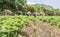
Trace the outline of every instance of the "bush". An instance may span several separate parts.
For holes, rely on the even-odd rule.
[[[18,31],[22,31],[23,27],[27,25],[31,20],[32,22],[34,18],[34,17],[21,16],[16,16],[18,15],[14,16],[0,16],[0,35],[1,33],[0,37],[16,37],[17,30]],[[33,19],[29,19],[32,18],[33,18]]]

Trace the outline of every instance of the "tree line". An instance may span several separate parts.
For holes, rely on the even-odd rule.
[[[26,1],[27,2],[26,0],[0,0],[0,14],[3,14],[2,10],[3,11],[5,9],[12,11],[13,14],[22,15],[20,14],[25,15],[27,14],[32,15],[34,14],[32,13],[36,13],[36,15],[38,15],[39,17],[39,15],[52,16],[57,16],[55,15],[60,16],[60,10],[59,9],[55,9],[52,7],[48,5],[40,4],[31,5],[27,5]],[[30,12],[31,13],[29,13],[29,12]]]

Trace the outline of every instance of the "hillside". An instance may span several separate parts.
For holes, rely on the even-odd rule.
[[[31,2],[28,6],[27,2],[29,3],[31,1],[33,3],[34,3],[33,0],[27,1],[27,0],[0,0],[0,37],[60,37],[60,10],[59,9],[55,9],[55,8],[49,5],[42,4],[32,4],[31,6]],[[38,3],[38,2],[39,1],[35,2]],[[34,0],[34,1],[35,1],[36,0]],[[54,1],[55,1],[56,0],[54,0]],[[55,3],[54,2],[54,4],[55,4]]]
[[[30,10],[38,12],[37,13],[37,15],[41,15],[39,14],[44,15],[44,12],[46,16],[60,16],[60,10],[58,9],[56,9],[49,5],[39,4],[36,4],[32,5],[28,5],[28,9],[30,9],[29,11],[32,11]],[[30,7],[31,8],[29,8],[29,7]],[[41,12],[42,12],[42,13],[41,14]]]
[[[34,4],[34,6],[39,6],[47,8],[51,8],[52,10],[53,7],[49,5],[39,4]]]
[[[27,16],[19,15],[21,16],[16,15],[14,16],[0,16],[0,33],[1,35],[0,36],[3,37],[3,36],[8,37],[18,37],[19,35],[19,37],[23,36],[28,37],[60,37],[60,16],[36,16],[38,17],[31,16]]]

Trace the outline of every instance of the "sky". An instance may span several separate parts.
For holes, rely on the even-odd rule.
[[[43,4],[52,6],[53,8],[60,9],[60,0],[27,0],[27,3],[31,5],[32,4]]]

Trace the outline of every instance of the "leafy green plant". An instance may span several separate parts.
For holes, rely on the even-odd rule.
[[[60,27],[60,23],[59,23],[60,21],[60,17],[58,16],[38,16],[37,18],[41,21],[51,23],[52,26]]]
[[[22,31],[23,27],[27,25],[30,21],[33,21],[34,17],[22,16],[23,15],[18,16],[16,15],[14,16],[0,16],[0,20],[2,20],[0,22],[3,22],[1,23],[0,24],[0,33],[1,35],[0,36],[3,37],[3,36],[6,37],[14,37],[11,35],[16,35],[16,32],[19,31],[17,30]]]
[[[41,21],[46,22],[52,23],[50,24],[53,26],[55,26],[60,28],[60,17],[58,16],[37,16],[36,19],[33,17],[35,16],[28,16],[18,15],[20,16],[14,15],[16,16],[0,16],[0,37],[16,37],[17,30],[18,31],[22,31],[23,27],[29,24],[29,22],[33,21],[34,23],[34,20],[38,19]]]

